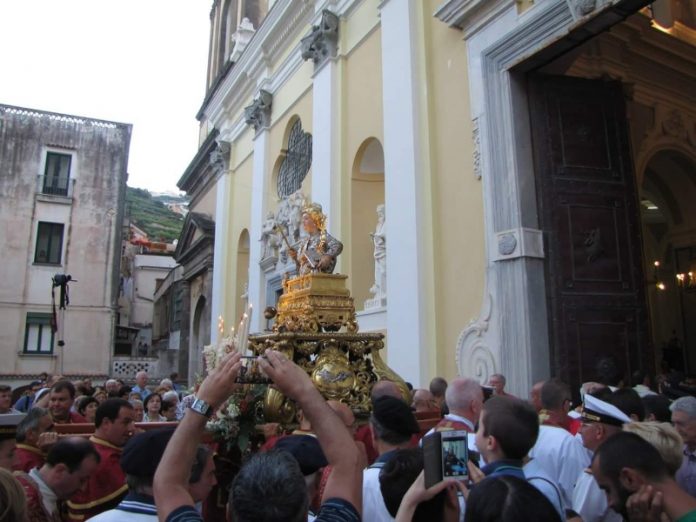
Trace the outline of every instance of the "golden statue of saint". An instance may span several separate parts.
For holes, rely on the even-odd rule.
[[[291,258],[295,260],[299,276],[317,272],[330,274],[334,271],[337,257],[342,252],[343,246],[341,242],[327,233],[325,224],[326,218],[322,211],[321,205],[314,203],[303,208],[302,217],[302,225],[308,235],[299,241],[295,248],[291,248],[288,252]]]

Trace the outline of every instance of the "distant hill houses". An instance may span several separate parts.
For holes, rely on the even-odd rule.
[[[126,202],[126,213],[131,225],[137,227],[138,231],[144,233],[149,240],[166,243],[170,243],[179,237],[188,208],[188,201],[186,197],[172,194],[153,194],[145,189],[127,187]]]

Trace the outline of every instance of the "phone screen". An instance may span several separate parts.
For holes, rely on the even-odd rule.
[[[441,454],[442,462],[442,478],[452,478],[461,479],[468,478],[468,467],[467,469],[468,453],[467,438],[466,433],[458,432],[442,432]]]

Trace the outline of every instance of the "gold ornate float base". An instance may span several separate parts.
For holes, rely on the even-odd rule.
[[[284,280],[283,285],[283,294],[279,299],[277,307],[278,314],[273,328],[274,332],[335,332],[344,328],[349,332],[356,332],[358,328],[355,314],[354,303],[349,291],[346,287],[347,275],[315,273]]]
[[[317,388],[327,400],[338,400],[348,405],[358,417],[366,417],[371,410],[370,393],[373,384],[379,380],[389,380],[395,382],[405,398],[409,397],[409,392],[403,380],[384,363],[379,352],[384,346],[384,336],[379,333],[311,333],[287,332],[283,333],[249,335],[249,348],[258,356],[268,348],[283,352],[286,356],[307,371]],[[295,405],[276,390],[269,388],[264,405],[264,415],[267,421],[290,425],[294,421]]]

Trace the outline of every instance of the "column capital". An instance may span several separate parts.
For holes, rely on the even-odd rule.
[[[261,89],[258,95],[250,106],[244,107],[244,113],[245,121],[248,125],[252,125],[256,133],[270,126],[271,119],[272,101],[273,97],[271,93],[265,90]]]
[[[322,11],[321,20],[319,24],[312,27],[310,33],[301,40],[301,55],[304,60],[311,59],[314,63],[315,69],[321,67],[325,61],[336,56],[338,47],[339,17],[334,13],[326,9]]]
[[[216,143],[216,147],[209,153],[209,163],[216,176],[224,174],[229,169],[229,158],[231,147],[231,143],[217,138]]]

